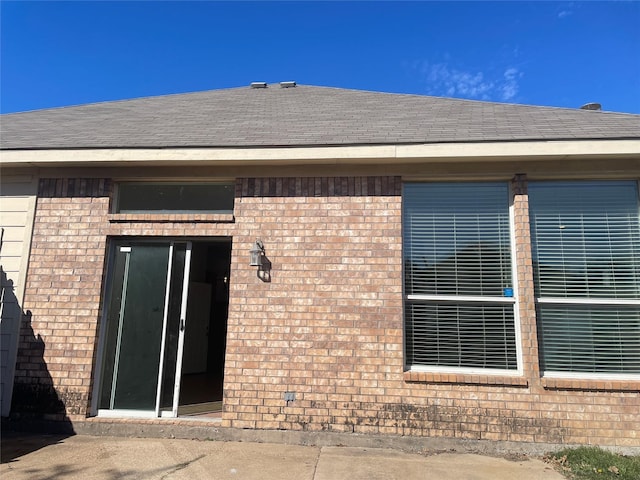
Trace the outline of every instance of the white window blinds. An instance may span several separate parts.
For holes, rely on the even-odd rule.
[[[612,374],[640,374],[640,234],[637,181],[601,181],[597,182],[537,182],[529,184],[529,197],[535,286],[538,304],[538,325],[542,369],[546,372],[582,372]]]
[[[511,254],[509,200],[508,185],[501,183],[413,183],[405,185],[403,199],[403,223],[405,283],[405,320],[406,362],[411,367],[446,367],[500,369],[517,369]]]

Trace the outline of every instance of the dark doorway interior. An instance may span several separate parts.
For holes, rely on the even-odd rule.
[[[178,412],[179,416],[194,415],[205,415],[222,411],[223,380],[227,325],[231,247],[231,239],[222,239],[217,241],[193,241],[187,312],[179,406]]]

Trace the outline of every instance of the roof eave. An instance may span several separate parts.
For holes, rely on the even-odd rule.
[[[640,154],[640,139],[533,141],[419,144],[395,145],[305,146],[292,147],[252,148],[120,148],[5,150],[0,152],[2,166],[20,167],[107,166],[151,166],[200,165],[204,166],[299,165],[333,164],[340,165],[384,164],[389,162],[404,163],[470,162],[527,160],[549,160],[601,158],[637,158]]]

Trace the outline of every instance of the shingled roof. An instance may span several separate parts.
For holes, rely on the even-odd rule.
[[[335,146],[397,144],[425,144],[455,142],[526,141],[616,139],[640,139],[640,115],[484,102],[404,94],[396,94],[301,85],[291,88],[282,88],[276,83],[265,88],[245,87],[117,101],[1,115],[0,120],[0,148],[5,150],[40,149],[123,148]]]

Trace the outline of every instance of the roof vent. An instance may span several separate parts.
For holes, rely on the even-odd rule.
[[[250,85],[251,88],[267,88],[267,83],[265,82],[252,82]]]
[[[280,86],[283,88],[289,88],[296,87],[296,82],[294,81],[283,81],[285,82],[280,82]]]
[[[580,107],[580,109],[587,110],[596,111],[600,111],[602,108],[601,104],[599,103],[587,103]]]

